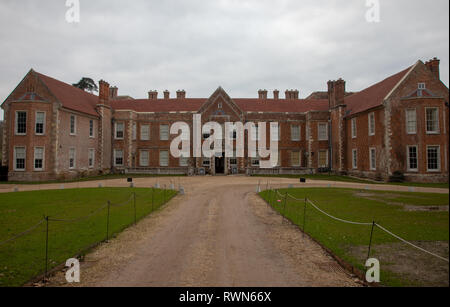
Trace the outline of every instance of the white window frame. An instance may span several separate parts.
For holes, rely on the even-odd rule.
[[[440,130],[439,115],[439,108],[437,107],[426,107],[425,110],[425,126],[426,134],[439,134]],[[436,123],[437,121],[436,130],[434,131],[428,131],[428,124],[427,111],[430,110],[436,110]]]
[[[114,149],[114,166],[120,166],[118,167],[123,166],[124,166],[124,150],[122,149]],[[122,163],[120,164],[117,163],[117,159],[118,157],[117,153],[120,152],[122,153]]]
[[[357,119],[356,117],[351,119],[351,131],[352,139],[358,138],[357,137]]]
[[[317,135],[318,141],[327,141],[328,139],[328,123],[318,123],[317,130],[318,128]],[[320,133],[321,128],[319,128],[325,126],[325,136],[323,137],[321,137],[321,133]]]
[[[140,125],[140,140],[143,141],[149,141],[151,138],[151,128],[149,124],[144,124]],[[145,130],[143,129],[147,129],[148,133],[148,136],[144,138],[143,133]]]
[[[301,126],[299,125],[291,125],[291,141],[292,141],[296,142],[301,141]],[[298,128],[298,137],[295,136],[295,132],[294,134],[296,128]]]
[[[317,162],[318,168],[327,168],[329,165],[329,157],[328,150],[318,150]],[[321,152],[325,152],[326,158],[326,162],[325,166],[321,166],[320,163],[320,154]]]
[[[159,165],[162,167],[168,167],[170,163],[170,158],[169,151],[167,150],[162,150],[160,151],[159,152]],[[167,163],[163,163],[162,158],[162,153],[167,153]],[[165,165],[166,164],[168,165]]]
[[[28,112],[24,110],[16,110],[15,113],[15,135],[21,136],[25,136],[27,134],[28,128],[28,122],[27,124],[28,118]],[[25,129],[25,133],[19,133],[18,130],[18,113],[24,113],[26,114]]]
[[[376,113],[372,112],[368,114],[368,128],[369,136],[374,136],[376,133],[376,127],[375,114]],[[372,129],[373,126],[373,131]]]
[[[73,114],[70,114],[69,125],[69,129],[70,135],[74,136],[77,135],[77,116]],[[74,129],[72,133],[72,117],[73,119],[74,125]]]
[[[20,172],[24,172],[26,169],[26,164],[27,150],[26,146],[15,146],[14,149],[14,159],[13,163],[14,163],[13,167],[14,171]],[[24,168],[17,168],[17,149],[19,148],[23,148],[25,153],[24,162]]]
[[[291,166],[294,167],[301,167],[301,151],[291,151]],[[294,164],[293,158],[295,153],[296,154],[298,155],[298,164]]]
[[[440,172],[441,170],[441,156],[440,145],[427,145],[426,150],[426,155],[427,161],[426,159],[427,167],[427,172]],[[437,169],[429,169],[429,160],[428,151],[430,147],[437,147]]]
[[[76,167],[76,148],[74,147],[70,147],[69,150],[69,169],[75,169]],[[73,153],[73,163],[72,167],[70,164],[71,156],[72,151]]]
[[[160,140],[163,141],[168,141],[170,137],[170,128],[168,124],[161,124],[160,127]],[[167,127],[167,134],[166,131],[162,131],[164,130],[163,129],[163,127]],[[163,133],[163,132],[164,132],[164,136]]]
[[[369,166],[370,170],[375,171],[377,170],[377,155],[376,148],[374,147],[370,147],[369,150]]]
[[[125,136],[125,123],[123,122],[115,122],[114,132],[114,136],[116,140],[123,140]],[[120,125],[122,125],[122,137],[118,137],[117,134],[119,132],[118,127]]]
[[[95,123],[93,119],[90,119],[89,122],[89,137],[91,138],[95,138]],[[91,124],[92,126],[92,131],[91,128]]]
[[[418,172],[419,164],[419,157],[418,146],[416,145],[408,145],[407,148],[407,171],[410,172]],[[410,158],[411,160],[410,152],[410,148],[415,148],[416,152],[416,162],[417,168],[410,168]]]
[[[88,167],[90,168],[94,168],[95,166],[95,149],[93,148],[89,148],[88,151]],[[90,163],[91,157],[91,153],[92,155],[92,164]]]
[[[417,134],[417,111],[418,110],[411,108],[405,110],[406,131],[406,133],[411,135],[416,134]],[[410,131],[409,128],[410,128],[409,123],[410,121],[408,115],[411,113],[409,112],[413,112],[414,116],[414,123],[415,123],[414,127],[414,131]]]
[[[33,157],[33,167],[34,171],[43,171],[45,167],[45,147],[43,146],[36,146],[35,148],[34,146]],[[36,149],[42,149],[42,167],[40,168],[36,168]]]
[[[354,169],[358,169],[358,151],[357,149],[353,149],[352,152],[352,168]]]
[[[205,167],[210,167],[211,163],[210,158],[207,158],[203,157],[202,162],[202,166]]]
[[[137,138],[137,125],[134,121],[134,123],[132,123],[132,139],[134,142]]]
[[[251,160],[251,166],[254,167],[259,167],[260,165],[260,158],[258,157],[252,157]]]
[[[150,154],[149,150],[140,150],[139,155],[139,165],[142,167],[148,167],[150,164]],[[147,156],[147,161],[143,163],[143,156],[144,152]]]
[[[45,135],[46,117],[46,112],[44,111],[36,111],[35,114],[35,125],[34,129],[35,135],[41,136]],[[38,113],[42,113],[43,115],[43,124],[42,122],[43,128],[43,132],[41,133],[39,133],[35,130],[37,130],[37,126],[38,122],[37,123],[38,117]]]
[[[271,140],[269,140],[269,142],[272,141],[279,142],[281,137],[281,127],[282,126],[278,125],[278,130],[276,134],[275,135],[274,130],[271,129],[270,125],[267,127],[269,127],[268,129],[270,130]]]

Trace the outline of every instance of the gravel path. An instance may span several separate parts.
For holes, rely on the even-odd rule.
[[[87,256],[81,266],[81,286],[259,286],[360,286],[359,282],[350,276],[328,255],[315,243],[302,235],[298,229],[289,223],[281,223],[281,217],[270,208],[255,193],[257,179],[245,177],[219,177],[197,178],[137,179],[137,186],[157,180],[162,184],[167,184],[172,180],[183,185],[187,194],[178,196],[159,211],[143,220],[137,225],[126,230],[109,243],[100,246]],[[51,280],[52,286],[66,286],[63,272],[59,272]],[[284,184],[283,179],[279,179],[277,184]]]

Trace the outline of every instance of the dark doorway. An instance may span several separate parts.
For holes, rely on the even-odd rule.
[[[215,173],[218,174],[224,174],[225,172],[225,159],[222,154],[222,156],[220,157],[215,156]]]

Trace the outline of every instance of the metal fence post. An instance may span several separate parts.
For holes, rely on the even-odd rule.
[[[373,221],[371,229],[370,239],[369,243],[368,254],[367,259],[371,258],[370,257],[371,248],[373,236],[374,229],[375,225],[375,221]]]
[[[110,212],[110,201],[108,201],[107,212],[107,221],[106,242],[108,241],[109,237],[109,228]]]

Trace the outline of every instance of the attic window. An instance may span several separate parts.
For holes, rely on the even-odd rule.
[[[418,96],[421,97],[423,92],[423,90],[427,89],[426,88],[426,84],[424,83],[418,83]]]
[[[218,103],[218,109],[222,109],[222,103]]]

